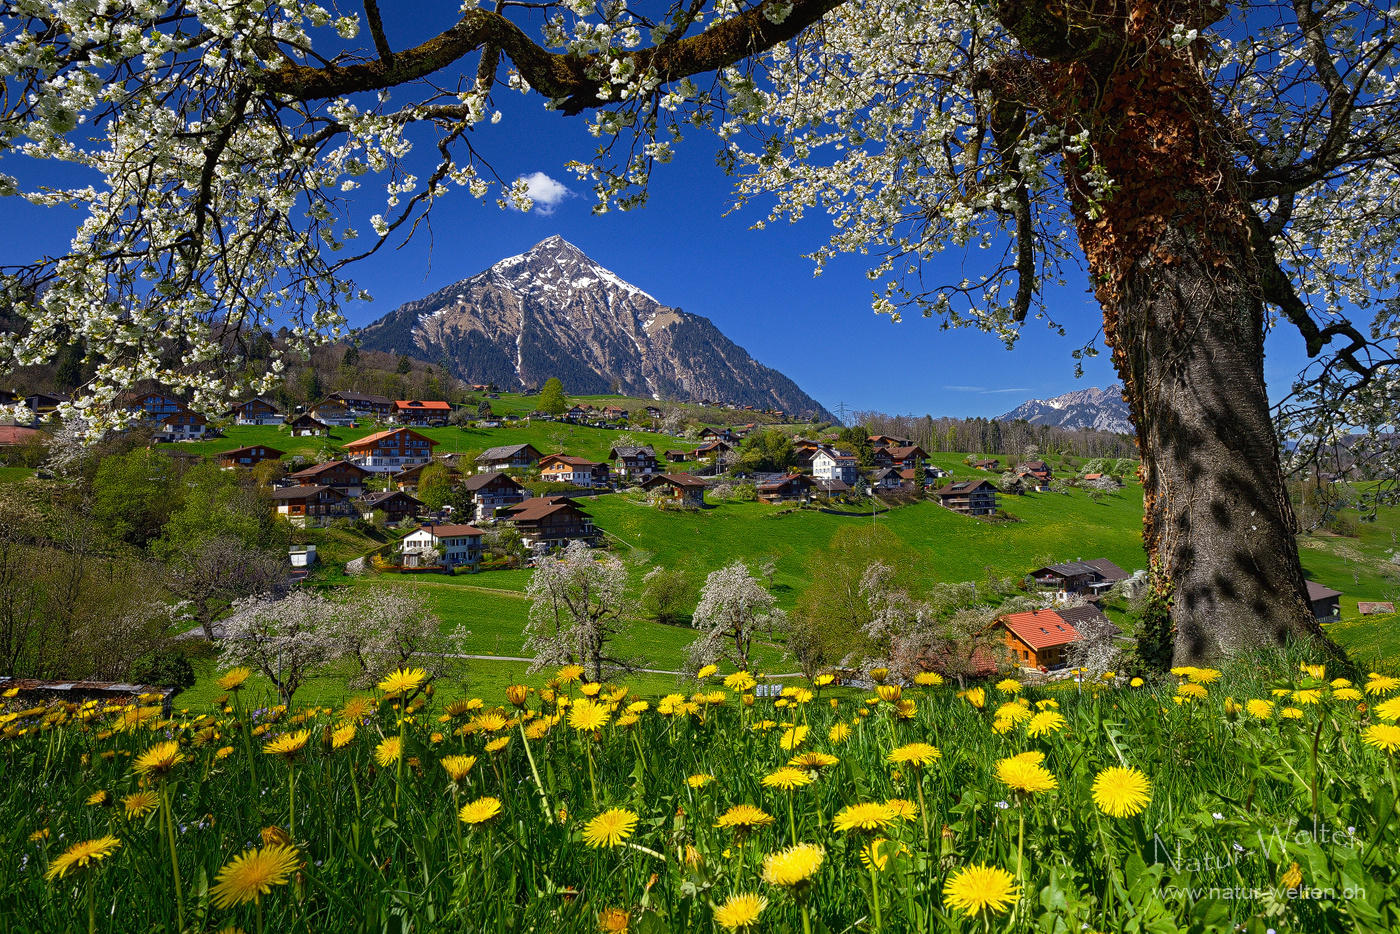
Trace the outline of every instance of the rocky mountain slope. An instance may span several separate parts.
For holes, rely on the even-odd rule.
[[[1114,384],[1106,389],[1091,388],[1068,393],[1046,400],[1030,400],[998,418],[999,422],[1023,419],[1033,424],[1053,425],[1071,429],[1085,427],[1104,431],[1133,434],[1128,406],[1122,399],[1120,386]]]
[[[456,376],[472,384],[490,382],[507,389],[537,386],[557,376],[570,394],[593,394],[619,391],[628,395],[684,401],[706,399],[780,409],[798,415],[832,416],[786,376],[757,362],[724,335],[707,319],[667,306],[594,262],[571,244],[556,235],[473,276],[395,310],[357,333],[362,347],[444,362]]]

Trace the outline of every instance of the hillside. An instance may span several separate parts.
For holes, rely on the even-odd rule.
[[[484,271],[395,310],[357,333],[361,347],[445,362],[453,375],[469,383],[493,383],[503,387],[537,387],[551,377],[560,378],[569,392],[586,394],[616,391],[651,399],[715,400],[831,419],[830,413],[783,374],[761,364],[722,334],[708,319],[669,307],[597,264],[557,235],[541,242],[526,253],[503,260]]]

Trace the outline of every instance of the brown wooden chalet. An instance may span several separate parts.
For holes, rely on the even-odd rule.
[[[445,425],[451,414],[451,405],[444,401],[398,400],[393,403],[392,418],[395,423],[408,425],[435,426]]]
[[[494,447],[485,451],[476,458],[477,471],[481,473],[496,471],[508,472],[519,472],[535,467],[542,454],[529,443]]]
[[[284,417],[274,404],[263,398],[257,397],[235,405],[228,413],[237,425],[279,425],[283,423]]]
[[[309,413],[303,413],[287,424],[292,437],[309,436],[324,436],[329,434],[329,426]]]
[[[771,503],[790,502],[807,502],[811,499],[815,485],[813,478],[804,474],[788,474],[760,483],[757,487],[758,498],[762,501]]]
[[[287,480],[299,485],[311,485],[331,487],[351,497],[360,496],[371,473],[358,465],[342,460],[335,460],[303,469],[288,475]]]
[[[632,447],[626,446],[614,446],[609,453],[609,460],[613,462],[618,476],[625,481],[637,481],[657,471],[657,462],[654,450],[649,446]]]
[[[1315,617],[1321,621],[1334,621],[1340,618],[1340,598],[1344,595],[1340,592],[1327,587],[1310,580],[1306,582],[1310,605]]]
[[[480,473],[466,477],[460,487],[470,495],[474,521],[484,522],[495,517],[497,511],[515,506],[529,498],[529,492],[504,472],[494,471],[487,473]]]
[[[608,487],[612,473],[609,466],[606,462],[593,462],[585,458],[559,454],[544,455],[538,462],[541,480],[570,484],[587,488]]]
[[[393,482],[396,488],[408,492],[414,492],[418,489],[422,472],[434,463],[426,463],[407,468],[393,476]],[[462,472],[458,468],[444,464],[438,464],[445,469],[449,485],[458,486],[462,480]]]
[[[598,534],[591,517],[568,499],[555,497],[542,497],[528,500],[509,509],[504,518],[517,528],[526,547],[551,549],[565,546],[572,540],[592,541]]]
[[[345,494],[331,487],[310,485],[289,487],[273,490],[271,497],[279,513],[295,525],[306,525],[323,526],[340,517],[355,518],[356,511],[351,499]]]
[[[385,492],[371,493],[361,498],[357,504],[360,514],[367,519],[371,517],[375,511],[382,511],[389,522],[398,522],[407,517],[417,517],[426,509],[422,502],[402,490]]]
[[[733,446],[727,440],[717,439],[706,442],[694,450],[694,455],[697,460],[711,459],[723,456],[733,450]]]
[[[329,397],[313,405],[308,411],[314,417],[325,424],[343,427],[354,427],[357,415],[347,404],[338,398]]]
[[[392,412],[393,403],[388,398],[376,395],[341,390],[329,394],[327,399],[341,402],[350,413],[371,417],[382,420],[387,418]]]
[[[432,449],[438,442],[408,428],[397,428],[378,432],[346,444],[348,460],[373,473],[397,473],[408,467],[426,464],[432,460]]]
[[[1086,595],[1096,595],[1107,591],[1113,584],[1130,576],[1126,571],[1107,559],[1094,559],[1087,561],[1077,561],[1051,565],[1033,570],[1030,575],[1039,586],[1061,592]]]
[[[666,460],[672,463],[679,463],[691,460],[693,456],[692,452],[688,452],[683,450],[668,450],[663,453]]]
[[[1054,611],[1044,609],[1032,612],[1014,613],[999,618],[995,624],[1002,629],[1004,642],[1008,652],[1016,663],[1025,668],[1054,668],[1064,664],[1066,647],[1081,638],[1077,628]]]
[[[130,393],[124,396],[121,403],[126,410],[143,418],[162,419],[166,416],[184,411],[185,407],[183,403],[172,397],[157,391],[149,391],[142,393]],[[55,399],[59,397],[48,397]]]
[[[995,472],[1000,471],[1000,463],[999,459],[986,459],[975,461],[972,466],[975,468]]]
[[[704,507],[704,493],[707,486],[703,480],[687,474],[674,474],[664,473],[652,475],[643,480],[641,486],[649,492],[666,491],[667,498],[672,499],[686,506]]]
[[[934,492],[940,504],[953,511],[967,515],[980,516],[994,514],[997,508],[997,488],[987,480],[968,480],[951,483]]]
[[[208,430],[208,420],[205,415],[187,410],[182,410],[177,412],[156,417],[160,423],[160,430],[172,439],[176,441],[202,438]]]
[[[265,460],[279,460],[285,453],[281,451],[264,445],[250,445],[222,452],[217,455],[220,466],[226,469],[238,467],[250,468]]]

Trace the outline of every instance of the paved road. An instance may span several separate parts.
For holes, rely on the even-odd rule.
[[[460,658],[470,660],[484,660],[510,662],[534,662],[533,658],[492,655],[460,654],[452,653],[445,657]],[[686,672],[645,668],[638,668],[635,672],[678,676],[691,674]],[[800,672],[791,673],[773,674],[766,676],[770,678],[789,678],[802,677]]]

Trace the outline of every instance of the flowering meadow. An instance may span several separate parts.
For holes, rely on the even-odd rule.
[[[785,678],[782,698],[756,697],[754,676],[705,669],[685,693],[639,700],[622,687],[585,682],[578,666],[491,698],[441,699],[425,671],[401,669],[337,709],[259,707],[242,668],[226,673],[218,712],[167,716],[156,702],[9,707],[0,719],[0,834],[0,929],[8,931],[820,931],[1272,931],[1394,930],[1400,922],[1396,865],[1400,836],[1394,755],[1400,747],[1400,679],[1382,675],[1338,677],[1321,666],[1289,664],[1218,671],[1185,667],[1153,684],[1104,676],[1091,684],[1029,689],[1011,679],[961,690],[929,673],[901,686],[876,669],[868,692]]]

